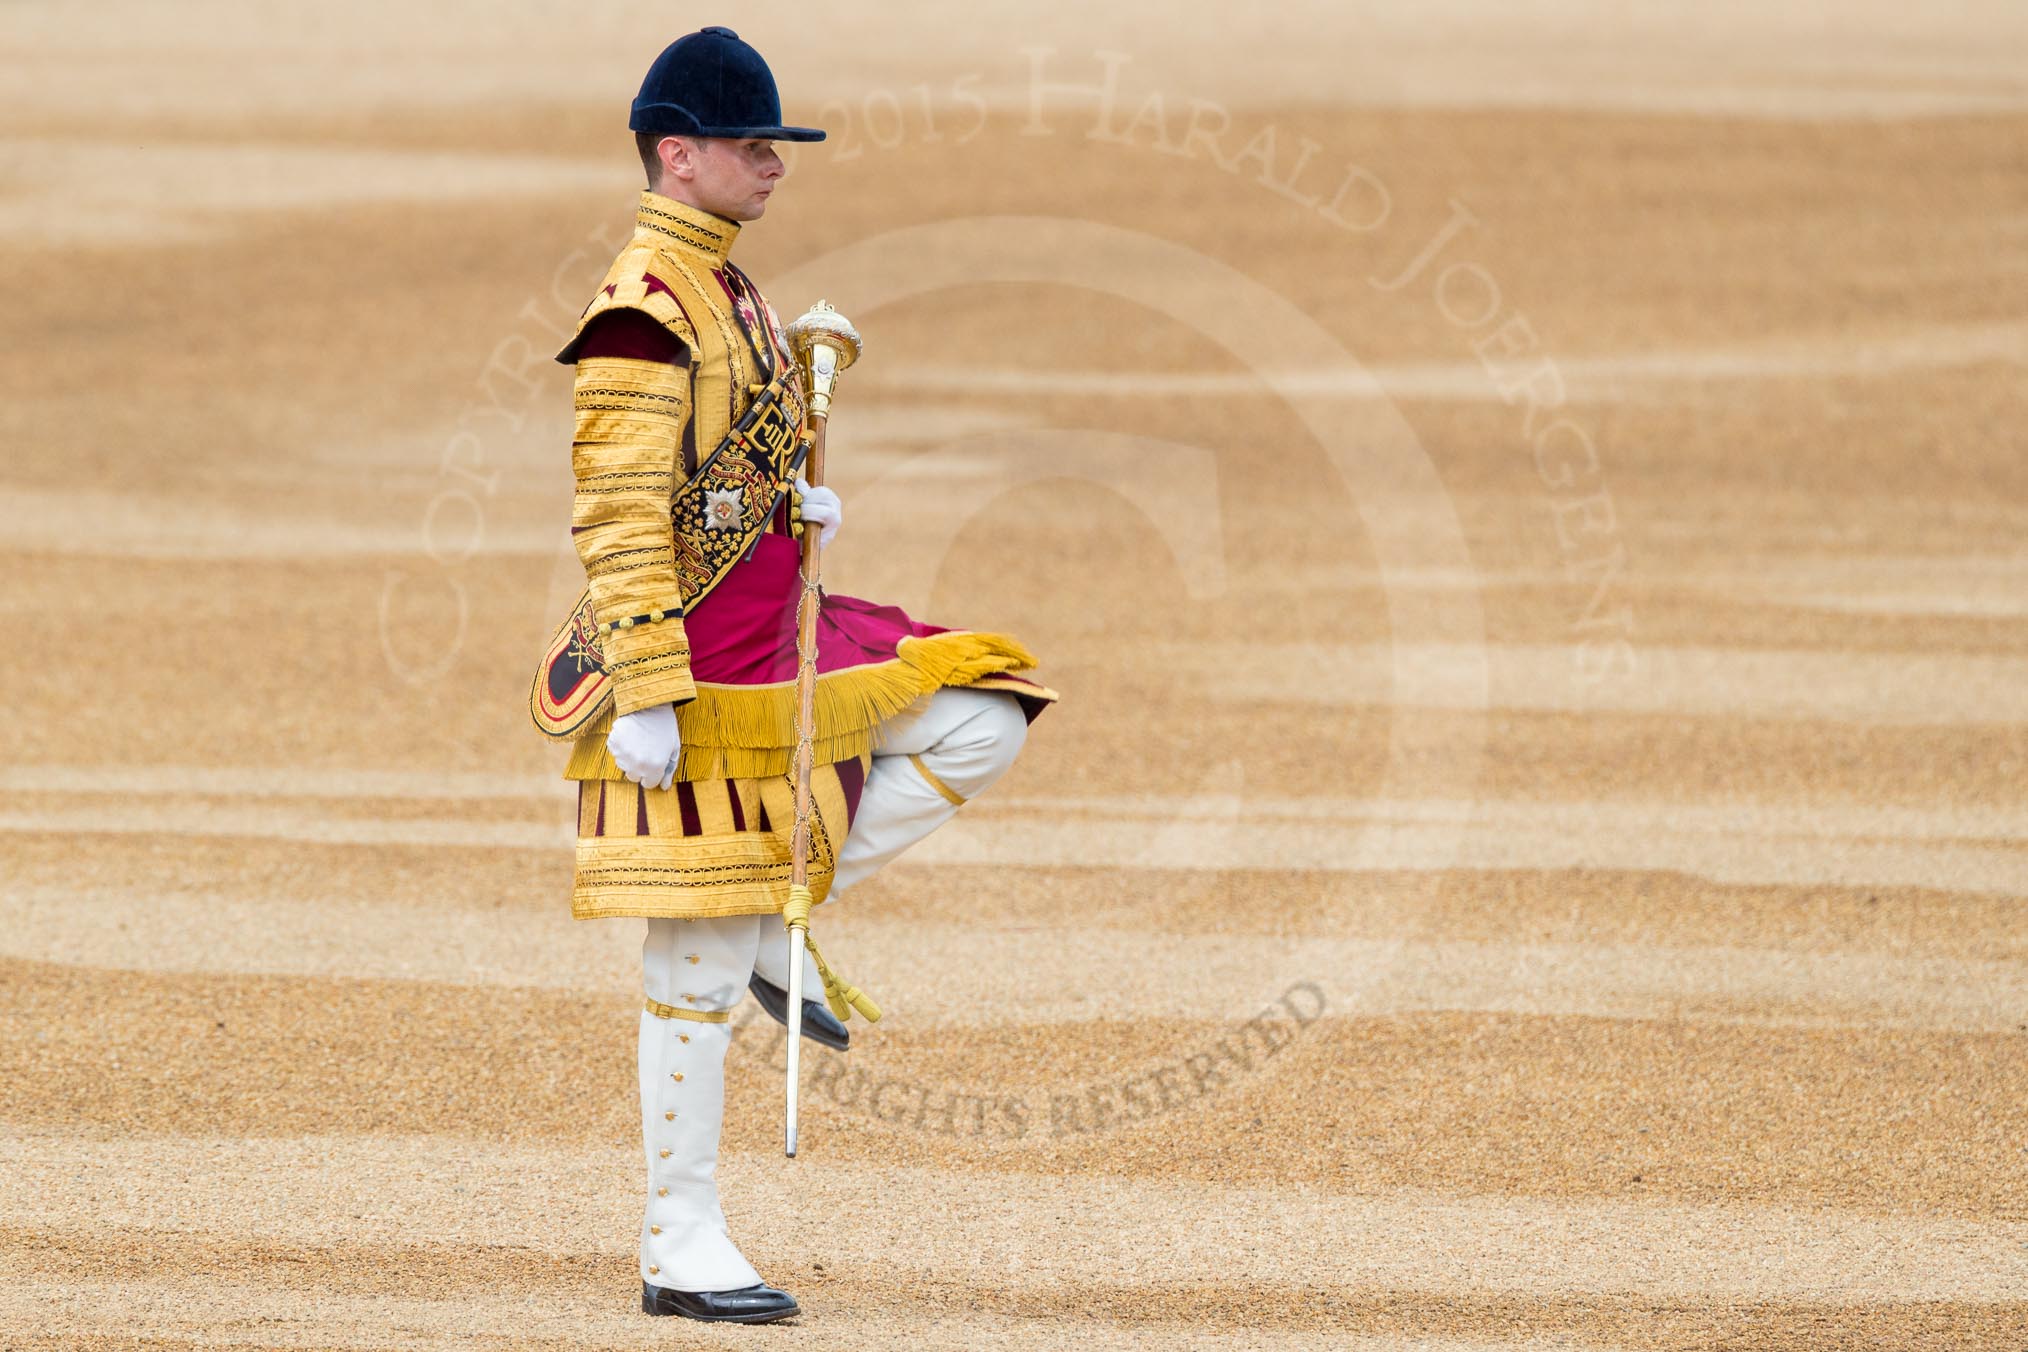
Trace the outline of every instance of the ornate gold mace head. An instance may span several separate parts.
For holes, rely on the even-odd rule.
[[[804,372],[812,418],[827,418],[836,376],[858,359],[863,345],[860,333],[848,320],[822,299],[788,326],[787,335],[791,346]]]

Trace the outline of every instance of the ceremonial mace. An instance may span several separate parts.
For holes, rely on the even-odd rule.
[[[791,893],[783,918],[793,938],[787,1007],[787,1043],[785,1153],[789,1158],[797,1154],[799,1067],[805,962],[809,947],[807,924],[812,902],[808,885],[816,648],[821,550],[818,530],[805,526],[801,540],[802,593],[798,605],[798,707]],[[862,345],[857,328],[822,299],[788,326],[788,339],[803,373],[808,398],[809,448],[804,477],[813,488],[822,484],[826,433],[832,393],[837,375],[857,361]]]

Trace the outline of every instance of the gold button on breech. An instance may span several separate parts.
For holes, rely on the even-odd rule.
[[[670,1149],[664,1149],[659,1152],[661,1158],[669,1158],[672,1153]]]

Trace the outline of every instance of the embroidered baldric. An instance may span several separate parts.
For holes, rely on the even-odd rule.
[[[688,610],[706,597],[758,539],[809,449],[802,443],[803,407],[799,383],[786,363],[762,389],[725,438],[674,493],[671,509],[677,579]]]

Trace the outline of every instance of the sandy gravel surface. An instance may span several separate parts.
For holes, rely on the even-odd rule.
[[[2011,1349],[2028,1343],[2028,498],[2028,56],[2020,6],[1446,4],[1300,4],[1184,16],[1143,7],[885,5],[828,17],[773,4],[729,20],[771,54],[797,119],[830,125],[736,255],[786,313],[828,296],[870,339],[841,395],[830,460],[848,518],[826,584],[1027,641],[1064,694],[1007,780],[827,918],[828,944],[891,1016],[808,1066],[803,1158],[778,1154],[779,1037],[749,1004],[737,1016],[723,1176],[735,1237],[807,1310],[791,1326],[711,1332],[634,1314],[634,923],[568,920],[570,798],[521,709],[529,664],[581,575],[567,541],[567,375],[545,360],[625,232],[636,175],[621,110],[672,19],[650,5],[7,6],[0,111],[0,560],[10,718],[0,809],[0,1348],[584,1348],[786,1346],[1389,1349]]]

